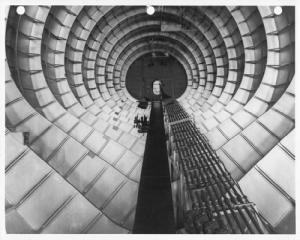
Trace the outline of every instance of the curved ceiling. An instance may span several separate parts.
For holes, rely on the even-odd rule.
[[[186,74],[187,86],[179,101],[188,113],[192,114],[198,127],[207,138],[235,179],[240,182],[247,195],[256,202],[261,215],[279,232],[293,231],[284,227],[284,221],[294,213],[294,193],[286,184],[292,166],[278,178],[275,173],[283,163],[277,160],[272,172],[267,158],[278,145],[284,151],[283,155],[294,156],[288,144],[294,130],[294,50],[295,46],[294,27],[294,7],[283,7],[282,15],[275,15],[273,6],[192,6],[157,6],[154,15],[147,15],[144,6],[25,6],[25,15],[16,14],[16,6],[10,6],[6,28],[6,136],[10,146],[8,159],[7,182],[9,190],[6,194],[6,209],[13,209],[7,213],[8,232],[48,233],[119,233],[132,232],[139,179],[145,139],[132,129],[132,121],[136,114],[149,115],[149,109],[141,110],[126,88],[126,76],[132,64],[141,56],[153,52],[166,52],[180,62]],[[22,146],[11,136],[14,131],[30,132],[28,148]],[[275,195],[281,200],[267,206],[249,185],[258,184],[257,192],[266,198]],[[32,172],[26,181],[25,187],[14,177],[27,170]],[[49,199],[51,205],[42,203]]]

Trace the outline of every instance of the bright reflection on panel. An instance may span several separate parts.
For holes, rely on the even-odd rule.
[[[282,7],[278,6],[277,5],[274,9],[274,14],[276,15],[280,15],[282,12]]]
[[[16,10],[17,14],[19,15],[23,15],[25,12],[25,7],[23,6],[18,6]]]
[[[155,8],[153,6],[149,5],[146,7],[146,11],[148,15],[153,15],[155,12]]]

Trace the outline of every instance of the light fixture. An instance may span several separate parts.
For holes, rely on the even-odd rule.
[[[282,11],[282,7],[278,6],[277,5],[274,9],[274,14],[277,15],[281,15]]]
[[[153,6],[149,5],[146,6],[146,11],[148,15],[153,15],[155,12],[155,8]]]
[[[17,14],[19,15],[23,15],[25,12],[25,7],[23,6],[18,6],[16,10]]]

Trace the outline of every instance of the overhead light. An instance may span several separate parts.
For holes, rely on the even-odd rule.
[[[274,14],[277,15],[281,15],[282,11],[282,7],[278,6],[277,5],[274,9]]]
[[[153,15],[155,12],[155,8],[153,6],[149,5],[146,6],[146,11],[148,15]]]
[[[19,15],[23,15],[25,12],[25,7],[23,6],[18,6],[16,10],[17,14]]]

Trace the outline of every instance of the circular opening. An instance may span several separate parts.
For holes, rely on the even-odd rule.
[[[18,6],[16,10],[17,14],[19,15],[23,15],[25,12],[25,7],[23,6]]]
[[[282,7],[278,6],[277,5],[274,9],[274,14],[276,15],[280,15],[282,12]]]
[[[149,5],[147,6],[146,7],[146,11],[148,15],[153,15],[155,11],[155,8],[153,6]]]
[[[170,97],[175,98],[179,98],[185,91],[187,87],[187,75],[185,69],[181,63],[174,57],[171,54],[165,55],[165,52],[156,51],[154,56],[151,51],[139,57],[130,65],[126,74],[125,86],[129,94],[134,98],[138,100],[148,99],[151,101],[159,100],[161,94],[166,98]]]

